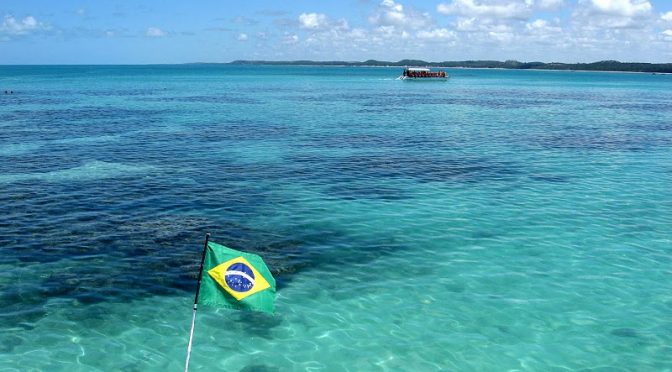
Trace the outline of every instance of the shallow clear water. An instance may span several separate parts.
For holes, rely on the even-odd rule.
[[[210,231],[216,242],[262,254],[279,282],[275,315],[200,308],[191,365],[193,370],[513,370],[672,370],[672,75],[484,70],[452,70],[448,83],[395,81],[399,68],[246,67],[187,65],[182,66],[34,67],[0,67],[0,358],[3,370],[178,370],[183,367],[203,233]]]

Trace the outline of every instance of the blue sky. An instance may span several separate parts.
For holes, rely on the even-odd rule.
[[[0,64],[111,64],[207,62],[226,62],[239,59],[293,60],[298,59],[327,60],[395,60],[413,58],[433,61],[479,59],[535,61],[584,62],[608,59],[649,62],[672,62],[672,0],[431,0],[255,1],[147,1],[1,0],[0,5]]]

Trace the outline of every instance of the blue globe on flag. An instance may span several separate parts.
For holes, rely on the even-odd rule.
[[[255,281],[255,276],[252,269],[244,263],[236,262],[228,267],[225,273],[225,280],[227,285],[233,290],[237,292],[245,292],[249,291],[254,287]]]

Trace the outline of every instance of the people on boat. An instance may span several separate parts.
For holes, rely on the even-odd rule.
[[[417,70],[411,69],[404,69],[402,74],[404,77],[417,78],[444,78],[448,76],[444,70],[437,71]]]

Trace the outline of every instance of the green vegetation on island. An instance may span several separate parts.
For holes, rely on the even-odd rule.
[[[521,69],[560,70],[601,71],[638,72],[657,73],[672,73],[672,63],[659,64],[622,62],[610,60],[587,63],[562,63],[554,62],[550,63],[538,62],[521,62],[513,60],[502,61],[481,60],[430,62],[420,60],[405,59],[395,62],[387,61],[369,60],[361,62],[355,61],[312,61],[308,60],[284,61],[242,60],[233,61],[229,64],[244,65],[303,65],[326,66],[420,66],[454,68],[488,68]]]

